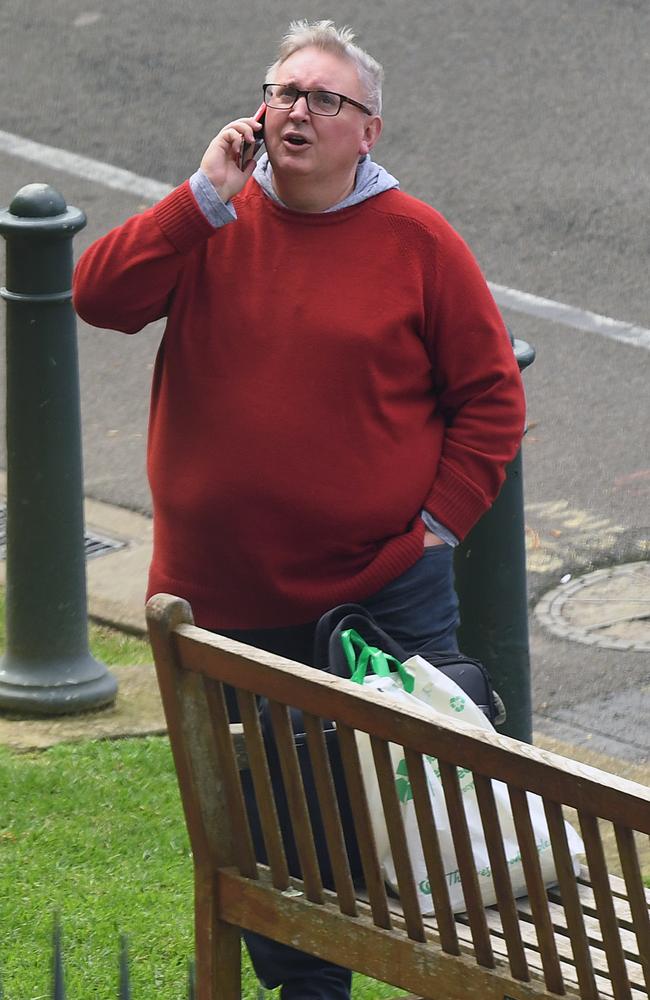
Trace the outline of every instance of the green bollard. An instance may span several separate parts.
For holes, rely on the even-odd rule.
[[[45,184],[29,184],[17,192],[8,210],[0,211],[0,233],[7,240],[6,286],[0,292],[7,304],[7,478],[6,651],[0,663],[0,709],[52,716],[94,709],[113,702],[117,692],[116,679],[89,653],[85,566],[79,385],[75,315],[71,304],[72,238],[87,223],[83,211],[67,206],[63,196]]]
[[[459,645],[463,652],[480,660],[488,670],[495,689],[504,701],[507,717],[500,731],[523,742],[532,742],[532,718],[529,645],[522,460],[520,451],[508,467],[505,481],[496,500],[458,547],[455,556],[456,589],[459,597],[461,623],[458,632]],[[521,372],[534,361],[535,351],[523,341],[514,340],[513,346]]]

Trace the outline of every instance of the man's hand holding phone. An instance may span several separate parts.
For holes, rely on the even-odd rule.
[[[255,158],[264,141],[263,126],[266,113],[266,104],[262,103],[255,114],[254,121],[262,127],[255,136],[253,142],[245,141],[242,144],[239,156],[239,166],[240,170],[244,171],[249,162]]]
[[[254,156],[262,142],[263,119],[266,108],[263,104],[253,117],[238,119],[225,126],[212,141],[205,152],[200,166],[209,179],[224,202],[228,201],[241,190],[253,172],[255,165]]]

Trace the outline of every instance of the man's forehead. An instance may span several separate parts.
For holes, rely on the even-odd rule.
[[[278,82],[308,89],[339,89],[343,85],[359,84],[359,79],[357,69],[353,62],[345,56],[309,47],[295,52],[278,66]]]

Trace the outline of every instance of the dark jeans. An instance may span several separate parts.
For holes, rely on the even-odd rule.
[[[453,551],[447,544],[426,548],[423,555],[415,565],[370,598],[357,602],[370,611],[379,626],[396,640],[408,653],[427,645],[439,651],[457,651],[456,632],[458,621],[458,604],[453,584]],[[281,1000],[350,1000],[351,974],[349,970],[250,932],[243,933],[254,968],[261,982],[271,989],[282,985]],[[223,633],[235,639],[306,664],[312,663],[315,622],[295,627],[258,630],[233,630]],[[231,717],[236,718],[234,702],[229,701]]]

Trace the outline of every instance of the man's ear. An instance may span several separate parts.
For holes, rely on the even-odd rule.
[[[380,116],[376,115],[367,119],[365,124],[363,136],[361,140],[359,151],[360,155],[367,155],[377,142],[381,134],[383,126],[383,122]]]

